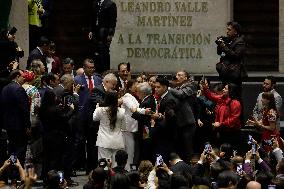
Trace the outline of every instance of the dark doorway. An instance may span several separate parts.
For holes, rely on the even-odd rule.
[[[74,59],[76,68],[82,66],[83,59],[90,58],[90,43],[88,39],[89,21],[90,16],[89,14],[90,4],[90,0],[77,1],[79,0],[53,0],[53,9],[51,17],[49,37],[56,42],[57,50],[57,54],[62,58],[70,57],[70,58]]]
[[[279,0],[239,0],[234,0],[234,20],[241,24],[244,30],[244,34],[246,35],[248,44],[248,51],[246,61],[246,65],[249,71],[278,71],[279,59],[279,43],[278,45],[279,37]]]

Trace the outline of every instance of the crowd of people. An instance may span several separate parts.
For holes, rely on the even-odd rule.
[[[108,188],[114,189],[141,188],[149,189],[222,188],[241,188],[254,189],[271,187],[278,188],[284,187],[284,177],[283,140],[280,135],[280,112],[283,100],[275,88],[277,82],[273,76],[266,76],[263,85],[263,91],[258,97],[251,117],[245,121],[243,114],[245,106],[242,99],[242,81],[247,76],[243,61],[246,47],[239,24],[235,22],[227,23],[227,37],[219,37],[216,41],[220,61],[216,66],[220,79],[219,83],[210,83],[210,79],[203,76],[199,81],[194,80],[187,71],[180,69],[170,81],[166,76],[146,73],[132,75],[130,63],[121,62],[116,70],[109,70],[109,47],[115,28],[116,18],[116,5],[111,1],[104,0],[105,5],[114,15],[108,15],[115,18],[111,23],[111,27],[100,36],[107,45],[102,45],[98,37],[97,21],[92,21],[93,27],[89,34],[89,38],[94,40],[98,48],[97,56],[100,61],[87,58],[81,63],[77,63],[70,57],[61,60],[56,54],[56,44],[45,37],[39,37],[36,46],[29,54],[26,70],[21,70],[18,63],[24,52],[15,42],[16,28],[1,32],[0,50],[6,53],[0,55],[0,85],[0,123],[0,161],[3,165],[0,169],[0,188],[7,187],[8,178],[12,180],[12,185],[17,186],[16,180],[22,180],[22,188],[30,188],[37,178],[43,179],[46,188],[64,188],[77,185],[72,179],[76,174],[76,170],[84,169],[89,176],[89,180],[83,188],[101,189]],[[29,4],[30,11],[37,15],[45,13],[43,8],[31,0]],[[243,136],[241,129],[245,126],[255,129],[255,134]],[[100,9],[101,4],[94,3],[95,9]],[[36,32],[38,26],[30,28]]]

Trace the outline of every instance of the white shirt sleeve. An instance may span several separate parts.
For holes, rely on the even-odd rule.
[[[103,108],[100,107],[96,108],[93,114],[93,119],[94,121],[98,121],[101,120],[101,113],[102,109]]]
[[[156,189],[157,188],[155,184],[156,172],[154,168],[150,173],[148,177],[147,186],[146,188],[149,189]]]

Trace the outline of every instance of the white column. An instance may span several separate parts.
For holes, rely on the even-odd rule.
[[[16,39],[17,44],[21,47],[24,51],[25,56],[24,57],[20,59],[20,69],[25,69],[26,67],[27,60],[29,53],[29,33],[28,14],[28,1],[26,0],[12,0],[12,4],[11,8],[9,21],[9,25],[17,28]]]

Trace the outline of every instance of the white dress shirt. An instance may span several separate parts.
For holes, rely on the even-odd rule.
[[[126,123],[126,131],[130,132],[134,132],[138,131],[138,121],[134,119],[130,116],[132,116],[131,108],[137,108],[139,107],[139,103],[134,96],[129,93],[126,93],[122,98],[123,102],[121,106],[121,107],[125,109]]]

